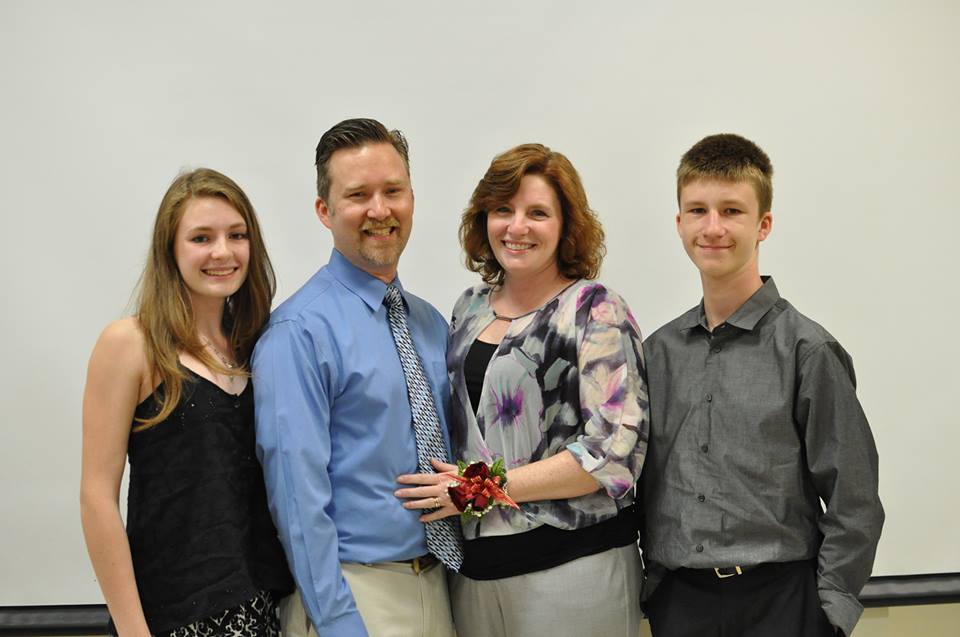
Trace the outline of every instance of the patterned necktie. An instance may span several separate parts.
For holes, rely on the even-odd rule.
[[[392,334],[404,373],[413,420],[418,459],[418,471],[426,473],[435,473],[430,461],[431,457],[447,463],[448,459],[430,386],[408,328],[402,297],[396,286],[392,284],[387,287],[384,301]],[[459,529],[454,516],[425,524],[428,550],[449,568],[455,571],[459,569],[463,559]]]

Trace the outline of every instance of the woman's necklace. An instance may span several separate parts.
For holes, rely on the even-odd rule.
[[[232,362],[208,339],[201,334],[201,338],[204,343],[217,357],[227,370],[232,371],[238,368],[238,365],[234,362]],[[228,382],[232,385],[238,376],[232,373],[228,375]]]
[[[537,312],[543,307],[559,296],[576,282],[576,280],[567,282],[552,296],[542,303],[530,310],[513,316],[498,313],[493,307],[491,302],[490,308],[496,320],[507,322],[511,322]]]
[[[536,312],[539,308],[514,316],[510,316],[499,314],[496,310],[491,307],[491,311],[492,311],[495,319],[500,321],[511,322],[518,319],[522,318],[532,313]]]
[[[499,314],[497,311],[491,308],[495,319],[500,321],[511,322],[519,318],[524,315],[514,316],[507,316]]]

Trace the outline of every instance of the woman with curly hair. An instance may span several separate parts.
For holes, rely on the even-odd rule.
[[[452,394],[451,436],[455,457],[467,463],[479,462],[504,466],[506,493],[519,507],[495,507],[463,518],[464,561],[451,583],[451,600],[459,637],[587,635],[620,635],[634,637],[638,634],[640,568],[632,490],[642,468],[648,436],[648,408],[640,332],[625,301],[596,280],[605,251],[601,223],[590,209],[579,175],[565,156],[539,144],[523,144],[496,156],[480,181],[461,220],[460,237],[468,268],[480,274],[484,282],[463,292],[453,310],[448,360]],[[400,483],[418,485],[397,491],[411,509],[428,509],[422,520],[428,521],[459,513],[447,490],[456,466],[437,464],[439,475],[400,476]]]

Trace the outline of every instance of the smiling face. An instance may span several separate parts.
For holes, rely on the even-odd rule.
[[[200,196],[190,199],[186,204],[174,237],[174,257],[181,276],[195,304],[202,299],[214,299],[221,301],[233,294],[240,288],[246,278],[250,251],[247,226],[239,212],[227,201],[219,197]]]
[[[494,256],[504,271],[506,277],[532,276],[542,274],[559,275],[557,251],[563,225],[562,209],[554,188],[542,175],[529,174],[522,177],[518,190],[507,202],[495,207],[487,213],[487,236]]]
[[[682,188],[680,194],[680,210],[676,216],[677,229],[687,253],[698,269],[704,282],[727,283],[749,279],[760,280],[758,264],[758,246],[768,235],[772,227],[772,213],[768,211],[760,212],[758,199],[753,187],[747,182],[732,182],[712,180],[694,180]]]
[[[335,246],[352,264],[387,283],[394,279],[400,256],[411,233],[414,204],[414,197],[405,163],[395,148],[389,143],[373,143],[354,148],[339,149],[331,155],[328,166],[330,185],[327,200],[317,198],[316,209],[321,222],[332,231]]]

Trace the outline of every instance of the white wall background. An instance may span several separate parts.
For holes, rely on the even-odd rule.
[[[682,152],[709,132],[739,132],[763,146],[775,162],[775,229],[761,251],[761,270],[775,275],[783,296],[828,327],[852,354],[881,455],[882,495],[888,516],[875,574],[960,572],[957,450],[960,445],[958,346],[954,324],[960,307],[955,272],[960,95],[958,84],[960,5],[948,0],[780,3],[762,2],[382,2],[165,2],[1,0],[0,8],[0,208],[2,215],[0,346],[0,605],[96,603],[102,601],[83,547],[78,517],[80,407],[87,356],[102,326],[123,315],[146,252],[153,216],[166,187],[181,167],[214,166],[243,185],[260,213],[284,300],[327,258],[332,242],[313,214],[313,148],[323,131],[346,116],[373,116],[409,135],[417,208],[415,230],[400,267],[404,283],[447,313],[458,293],[475,280],[461,265],[456,235],[459,212],[494,154],[518,143],[537,140],[567,154],[577,166],[609,236],[603,280],[626,297],[646,334],[699,301],[699,280],[675,236],[673,171]]]

